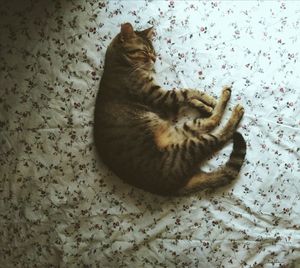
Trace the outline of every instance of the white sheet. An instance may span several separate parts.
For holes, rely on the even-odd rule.
[[[172,1],[50,1],[8,1],[1,4],[0,43],[1,58],[0,121],[0,216],[0,253],[3,267],[123,267],[278,267],[293,264],[300,255],[299,150],[300,107],[299,102],[300,3],[295,1],[283,2],[226,1],[222,2]],[[240,129],[247,141],[247,160],[237,181],[228,187],[212,191],[200,192],[189,197],[175,198],[162,198],[143,192],[123,183],[102,165],[95,152],[92,136],[94,101],[103,69],[103,63],[106,47],[124,22],[132,22],[139,30],[154,24],[157,34],[154,44],[160,57],[157,63],[157,78],[165,88],[179,87],[201,88],[214,95],[219,95],[222,86],[233,82],[233,94],[229,104],[231,108],[239,101],[247,109]],[[229,145],[207,167],[214,168],[216,164],[225,162],[231,149]]]

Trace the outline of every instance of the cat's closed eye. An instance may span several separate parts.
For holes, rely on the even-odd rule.
[[[141,51],[140,49],[133,49],[135,50],[130,50],[125,53],[129,54],[133,54],[137,53]]]
[[[131,58],[137,60],[147,60],[145,61],[152,60],[154,63],[156,60],[156,55],[154,51],[152,51],[145,49],[135,49],[127,51],[126,50],[126,54]]]

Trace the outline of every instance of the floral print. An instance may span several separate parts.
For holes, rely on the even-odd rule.
[[[296,1],[122,1],[71,0],[66,1],[3,1],[0,8],[0,64],[1,68],[0,111],[0,253],[2,267],[291,267],[300,258],[300,169],[299,102],[300,4]],[[106,48],[123,22],[130,22],[140,30],[154,24],[156,31],[154,43],[158,54],[157,79],[166,88],[201,88],[217,97],[223,84],[233,84],[233,94],[229,104],[229,111],[238,101],[244,105],[246,111],[240,129],[247,141],[247,157],[239,178],[230,186],[212,191],[203,191],[188,197],[164,198],[141,191],[122,182],[103,166],[95,151],[93,139],[93,115],[95,99],[103,69]],[[205,168],[209,170],[226,161],[231,150],[229,145],[209,161]]]

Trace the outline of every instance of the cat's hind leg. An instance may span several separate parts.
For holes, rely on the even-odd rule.
[[[243,137],[240,133],[236,132],[233,137],[233,149],[229,159],[226,164],[215,171],[209,173],[201,171],[202,172],[198,172],[187,180],[187,183],[179,190],[178,194],[186,194],[200,190],[206,188],[214,188],[224,186],[230,182],[237,177],[243,163],[246,153],[246,143]]]
[[[209,134],[203,134],[199,137],[195,137],[189,136],[181,129],[171,125],[167,124],[163,125],[154,132],[154,139],[157,147],[161,154],[161,169],[166,176],[171,173],[184,176],[192,170],[197,169],[197,168],[201,162],[209,157],[224,145],[232,136],[228,135],[229,136],[224,135],[220,132],[215,135]]]

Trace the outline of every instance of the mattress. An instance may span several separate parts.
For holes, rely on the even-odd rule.
[[[10,0],[2,3],[0,9],[0,82],[0,245],[1,267],[280,267],[296,267],[300,257],[300,134],[300,92],[300,38],[300,3],[295,1],[106,1],[87,0],[51,1],[26,1]],[[230,110],[239,102],[245,107],[245,114],[239,129],[247,141],[247,155],[239,177],[227,187],[202,191],[186,197],[162,197],[150,194],[124,183],[102,164],[95,150],[93,136],[93,115],[95,100],[104,66],[104,57],[107,46],[125,21],[132,23],[136,29],[144,29],[153,25],[156,32],[154,43],[159,58],[156,63],[157,79],[164,88],[191,88],[202,89],[214,96],[219,96],[223,85],[233,84],[233,92],[223,122],[229,118]],[[212,170],[227,160],[233,145],[229,144],[204,166],[204,170]]]

